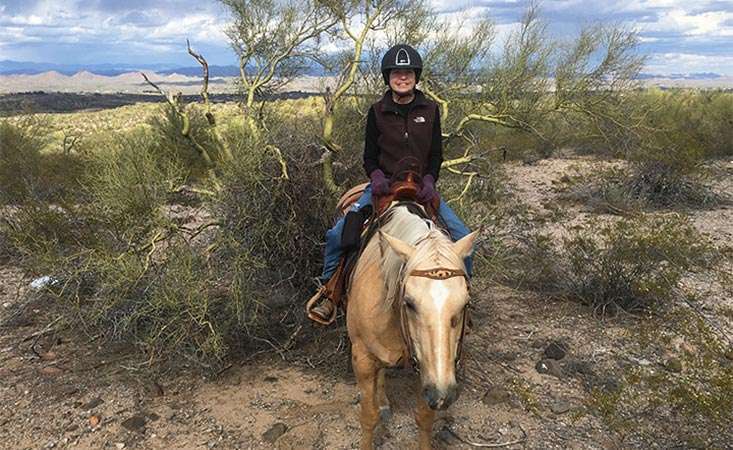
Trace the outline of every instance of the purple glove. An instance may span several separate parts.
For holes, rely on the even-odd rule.
[[[418,202],[425,204],[429,203],[433,199],[436,194],[435,187],[435,180],[432,175],[428,174],[422,180],[422,187],[417,196]]]
[[[389,182],[386,177],[382,170],[376,168],[370,175],[372,192],[374,195],[381,196],[389,194],[390,190]]]

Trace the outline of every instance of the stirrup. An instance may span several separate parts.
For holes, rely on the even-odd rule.
[[[321,325],[329,325],[334,322],[336,317],[338,308],[328,296],[326,286],[321,286],[313,296],[308,301],[306,305],[306,313],[309,319]],[[325,319],[318,315],[312,312],[316,305],[322,299],[329,301],[333,304],[333,310],[329,318]]]

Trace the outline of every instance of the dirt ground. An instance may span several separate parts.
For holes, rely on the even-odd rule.
[[[96,338],[67,330],[60,333],[50,332],[43,304],[34,304],[34,310],[12,328],[0,329],[0,449],[64,448],[83,449],[188,449],[211,448],[234,449],[358,449],[359,430],[357,389],[349,364],[348,342],[343,325],[305,335],[318,336],[315,342],[301,342],[287,353],[264,352],[248,360],[237,361],[216,376],[206,377],[185,368],[163,375],[151,373],[124,349],[101,347]],[[461,398],[434,424],[434,446],[439,449],[475,448],[463,441],[477,443],[521,442],[505,448],[550,449],[588,449],[647,448],[656,446],[609,425],[594,405],[594,392],[614,392],[620,382],[618,369],[633,364],[662,370],[663,356],[680,350],[672,344],[668,348],[628,345],[639,320],[628,316],[600,318],[587,308],[570,302],[553,301],[530,293],[478,284],[473,291],[473,326],[466,338],[466,357]],[[512,191],[537,215],[557,214],[543,205],[551,205],[560,193],[557,179],[576,170],[593,170],[600,163],[582,158],[542,160],[532,165],[509,163],[508,173]],[[380,427],[377,449],[413,449],[417,431],[412,415],[418,378],[408,369],[392,369],[388,374],[388,392],[394,415]],[[7,315],[16,303],[33,295],[27,277],[8,263],[0,267],[0,314]],[[694,213],[694,224],[718,243],[733,242],[733,209],[726,207]],[[581,206],[569,206],[552,226],[560,229],[589,220],[593,215]],[[719,309],[733,306],[728,298],[716,298],[708,283],[697,280],[705,295],[702,304],[712,318]],[[733,192],[730,173],[720,181],[720,189]],[[717,324],[729,333],[733,328],[732,321],[720,319]],[[657,444],[660,449],[673,446],[674,442]]]

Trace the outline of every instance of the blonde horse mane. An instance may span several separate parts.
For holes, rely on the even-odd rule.
[[[383,301],[385,307],[390,308],[395,301],[403,280],[400,279],[403,272],[409,272],[415,269],[438,267],[457,269],[465,269],[464,262],[457,256],[452,247],[452,240],[430,220],[413,213],[405,206],[398,205],[390,209],[381,216],[382,223],[380,230],[417,248],[413,257],[406,263],[384,241],[383,243],[377,234],[365,248],[356,269],[358,271],[360,266],[365,267],[381,266],[386,295]],[[358,275],[355,270],[354,276]]]

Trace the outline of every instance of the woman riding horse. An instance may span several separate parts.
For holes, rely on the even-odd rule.
[[[380,100],[371,106],[368,115],[365,135],[364,168],[371,182],[350,209],[355,212],[372,203],[372,195],[379,196],[388,194],[390,190],[389,178],[401,171],[400,162],[408,158],[417,161],[422,183],[416,199],[423,204],[429,204],[437,194],[435,187],[442,161],[442,138],[439,107],[416,88],[422,71],[422,59],[418,52],[409,45],[397,45],[386,51],[381,63],[383,78],[389,89]],[[319,281],[325,285],[334,274],[343,254],[342,235],[345,219],[341,218],[326,234],[326,242],[323,272]],[[457,241],[469,234],[469,230],[441,198],[438,213],[453,240]],[[329,323],[335,315],[336,303],[322,287],[310,301],[319,300],[319,304],[310,310],[310,314],[316,317],[320,323]],[[469,254],[465,259],[466,272],[471,277],[472,261]]]

